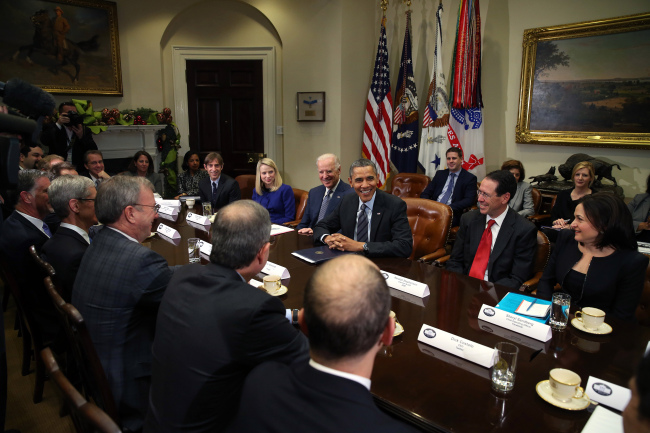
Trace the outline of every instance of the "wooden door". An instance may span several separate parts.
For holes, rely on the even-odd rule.
[[[243,174],[254,174],[257,161],[264,152],[264,145],[262,60],[187,60],[186,77],[188,96],[188,108],[190,135],[190,148],[199,152],[203,158],[210,152],[217,151],[223,156],[225,173],[233,177]]]

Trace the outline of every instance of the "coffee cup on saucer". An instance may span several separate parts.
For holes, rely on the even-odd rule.
[[[195,204],[195,199],[187,199],[186,202],[188,208],[193,208]]]
[[[268,293],[272,295],[276,293],[281,287],[281,277],[276,275],[268,275],[263,278],[263,287]]]
[[[593,330],[597,330],[604,322],[606,313],[598,308],[589,307],[585,307],[575,313],[575,318],[583,324],[586,329]]]
[[[552,397],[562,402],[568,402],[574,399],[579,399],[583,398],[584,392],[583,388],[579,386],[581,382],[580,376],[571,370],[560,368],[555,368],[550,371],[549,376],[549,382],[552,392]]]

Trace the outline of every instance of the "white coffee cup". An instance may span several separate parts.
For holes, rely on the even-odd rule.
[[[195,199],[187,199],[186,202],[188,208],[193,208],[193,207],[195,204]]]
[[[579,375],[570,370],[561,368],[555,368],[550,371],[549,376],[549,381],[552,392],[552,396],[558,400],[564,402],[569,402],[572,398],[579,399],[583,397],[585,391],[580,386],[581,379]]]
[[[276,275],[268,275],[263,278],[263,287],[269,294],[273,294],[277,292],[281,287],[281,277]]]
[[[599,309],[591,307],[586,307],[574,314],[577,320],[581,321],[586,328],[592,330],[597,330],[604,322],[606,313]]]

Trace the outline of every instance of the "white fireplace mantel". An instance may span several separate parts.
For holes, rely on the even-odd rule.
[[[93,137],[105,160],[111,159],[132,157],[137,151],[144,150],[148,152],[154,160],[154,168],[157,173],[161,161],[156,142],[156,134],[158,130],[165,128],[166,125],[131,125],[129,126],[117,125],[108,126],[106,131],[96,135]]]

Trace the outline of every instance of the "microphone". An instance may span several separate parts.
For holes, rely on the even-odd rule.
[[[23,114],[29,117],[36,118],[43,116],[52,116],[56,103],[52,95],[45,91],[28,83],[16,78],[12,78],[6,83],[0,81],[0,94],[5,104],[18,110]]]

